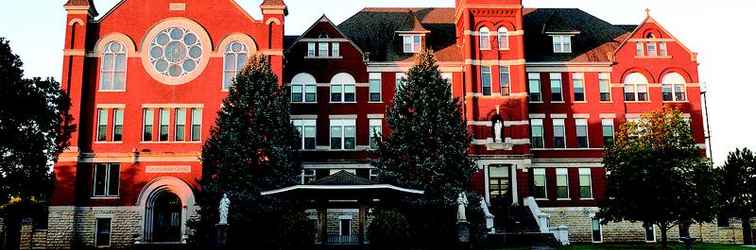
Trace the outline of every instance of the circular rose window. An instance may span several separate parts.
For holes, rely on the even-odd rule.
[[[165,76],[176,78],[192,73],[196,70],[202,59],[203,52],[202,45],[196,34],[186,29],[176,27],[172,27],[159,32],[152,41],[149,54],[151,64],[157,72]]]

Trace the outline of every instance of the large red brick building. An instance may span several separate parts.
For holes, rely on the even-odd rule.
[[[292,122],[301,132],[304,163],[303,185],[342,171],[370,180],[376,177],[368,158],[371,131],[389,131],[383,115],[413,60],[414,54],[425,48],[434,50],[444,77],[451,82],[453,95],[461,100],[463,112],[473,139],[470,149],[480,169],[473,177],[474,188],[491,207],[520,203],[538,208],[533,217],[550,215],[551,225],[568,225],[572,241],[656,240],[655,234],[636,223],[616,223],[600,226],[592,218],[604,193],[605,173],[601,163],[602,149],[618,125],[663,106],[675,106],[689,117],[696,141],[704,148],[704,133],[696,55],[649,15],[637,25],[613,25],[578,9],[524,8],[520,0],[458,0],[454,8],[365,8],[337,26],[324,15],[300,36],[284,36],[285,18],[289,13],[283,0],[264,0],[261,5],[262,19],[255,19],[232,0],[123,0],[99,18],[92,0],[70,0],[65,5],[67,16],[62,85],[72,98],[72,114],[79,129],[72,136],[71,145],[55,166],[56,187],[49,211],[48,247],[67,248],[81,245],[122,247],[139,244],[184,242],[190,232],[184,222],[196,214],[197,179],[201,178],[200,152],[231,81],[252,54],[267,55],[282,83],[291,89]],[[328,235],[349,236],[361,231],[352,222],[356,209],[333,209],[326,218]],[[719,240],[723,233],[701,233],[704,240]]]

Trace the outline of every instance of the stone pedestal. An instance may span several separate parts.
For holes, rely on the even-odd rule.
[[[227,234],[228,224],[216,224],[216,239],[215,244],[218,249],[225,249],[227,245]]]
[[[470,235],[469,227],[469,223],[467,222],[458,222],[456,227],[457,235],[458,249],[469,249]]]

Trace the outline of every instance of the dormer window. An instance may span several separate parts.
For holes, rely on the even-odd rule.
[[[572,48],[571,37],[573,36],[565,35],[553,35],[552,37],[553,45],[553,49],[554,53],[570,53],[572,52]]]
[[[422,48],[421,40],[421,36],[419,35],[407,35],[403,36],[403,49],[404,53],[415,53],[419,52]]]
[[[491,48],[490,37],[490,30],[486,27],[481,27],[479,31],[480,42],[479,46],[481,51],[482,50],[488,50]]]

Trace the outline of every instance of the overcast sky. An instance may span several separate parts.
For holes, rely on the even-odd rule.
[[[716,163],[720,164],[725,160],[727,153],[738,147],[748,147],[756,151],[756,111],[756,105],[751,98],[756,99],[756,77],[752,76],[756,67],[756,32],[752,29],[756,23],[756,2],[749,0],[722,0],[716,1],[688,0],[524,0],[525,7],[550,7],[579,8],[614,24],[636,24],[643,20],[646,8],[650,8],[652,16],[692,50],[699,53],[700,79],[707,86],[714,157]],[[10,39],[13,50],[20,55],[25,65],[26,76],[54,77],[59,80],[61,74],[62,52],[65,21],[65,13],[62,7],[66,0],[0,0],[0,36]],[[337,25],[363,7],[453,7],[453,0],[286,0],[289,10],[285,28],[287,34],[300,34],[324,13]],[[260,0],[235,0],[254,16],[260,17],[259,5]],[[105,13],[120,0],[95,0],[98,12]]]

